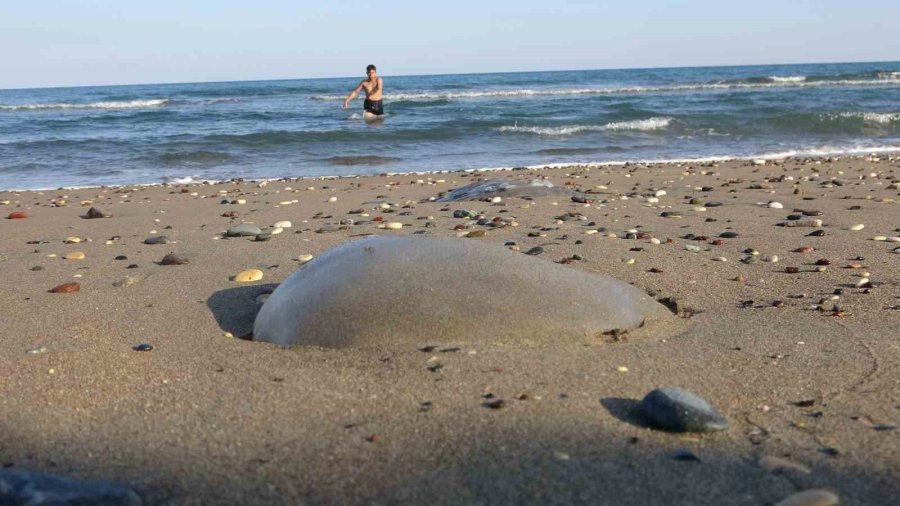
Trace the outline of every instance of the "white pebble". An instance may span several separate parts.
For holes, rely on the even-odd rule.
[[[714,261],[725,262],[727,261],[727,258],[725,257],[719,256],[721,257],[717,257],[713,258]]]
[[[403,228],[403,224],[399,222],[388,222],[384,224],[384,228],[393,230],[397,230]]]
[[[655,196],[658,197],[664,196],[668,193],[664,190],[658,190],[655,192]]]
[[[762,261],[772,263],[776,263],[779,261],[779,257],[776,255],[767,255],[763,256]]]
[[[491,203],[498,203],[502,202],[502,198],[498,196],[496,196],[491,199]]]
[[[850,225],[849,230],[854,231],[858,231],[863,229],[864,228],[864,224],[855,224],[851,226]]]
[[[650,241],[651,244],[659,245],[661,243],[660,239],[656,238],[651,238]]]
[[[271,229],[269,233],[272,235],[275,235],[280,234],[283,232],[283,228],[279,227],[274,227],[276,228]]]
[[[867,278],[863,277],[856,282],[855,285],[858,288],[862,287],[871,281]]]
[[[331,197],[329,197],[328,202],[335,202],[337,201],[337,197],[333,196]]]
[[[273,227],[280,228],[289,228],[293,227],[291,222],[286,220],[282,220],[277,222],[273,224]]]
[[[783,204],[779,202],[776,202],[772,201],[774,202],[769,202],[768,205],[769,208],[777,209],[781,209],[783,208]]]

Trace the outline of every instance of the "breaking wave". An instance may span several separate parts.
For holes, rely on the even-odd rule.
[[[144,108],[158,107],[163,106],[169,103],[169,99],[147,99],[145,100],[117,101],[106,101],[82,104],[76,103],[45,103],[14,105],[0,105],[0,110],[7,110],[11,111],[24,110],[66,109],[121,109]]]
[[[649,119],[614,122],[603,125],[576,125],[551,127],[521,126],[517,125],[500,127],[496,130],[503,133],[511,132],[518,133],[528,133],[545,136],[558,136],[569,135],[583,132],[600,131],[647,131],[663,129],[669,126],[674,118],[664,117],[654,117]]]

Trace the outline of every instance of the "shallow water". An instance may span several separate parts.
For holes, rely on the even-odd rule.
[[[434,76],[385,76],[385,121],[368,123],[361,119],[361,99],[346,111],[339,106],[358,78],[8,90],[0,90],[0,189],[18,189],[81,185],[151,183],[184,176],[209,179],[313,176],[525,166],[552,164],[733,157],[835,154],[900,150],[900,62],[874,63],[577,71]]]

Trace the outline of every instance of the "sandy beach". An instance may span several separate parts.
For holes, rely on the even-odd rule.
[[[882,156],[564,168],[152,186],[134,186],[0,193],[0,270],[10,286],[0,294],[0,373],[3,377],[0,417],[0,462],[6,470],[34,471],[83,480],[112,480],[128,484],[146,504],[517,504],[772,505],[806,489],[828,490],[844,504],[892,504],[900,492],[900,157]],[[561,339],[552,333],[490,340],[490,330],[503,335],[504,310],[473,310],[466,316],[487,332],[454,337],[423,325],[421,340],[369,339],[346,347],[279,346],[249,338],[261,300],[313,255],[312,264],[330,248],[371,235],[393,236],[414,234],[488,243],[574,270],[611,276],[642,290],[672,309],[670,322],[629,332]],[[636,403],[656,387],[684,387],[708,401],[731,422],[727,430],[708,434],[674,433],[652,429],[634,415]],[[580,202],[563,193],[537,196],[496,194],[500,201],[434,201],[445,193],[482,179],[499,179],[522,186],[538,179],[578,193]],[[250,223],[268,232],[280,220],[292,223],[266,239],[224,236],[229,228]],[[382,329],[406,315],[403,304],[388,304],[368,317]],[[263,272],[259,281],[239,282],[233,277],[250,268]],[[512,313],[525,302],[497,288]],[[79,283],[76,293],[50,293],[65,283]],[[561,303],[550,296],[539,303],[552,312]],[[188,263],[160,265],[169,252]],[[85,219],[91,206],[110,217]],[[430,296],[426,286],[405,297]]]

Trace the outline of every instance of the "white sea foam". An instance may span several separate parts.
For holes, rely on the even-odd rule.
[[[516,89],[452,92],[415,92],[391,94],[385,94],[384,98],[389,101],[426,101],[537,96],[565,96],[656,93],[713,90],[752,90],[756,89],[822,87],[835,86],[900,86],[900,72],[895,73],[882,73],[875,79],[851,79],[808,81],[802,76],[771,77],[772,82],[754,83],[737,82],[721,83],[704,83],[664,86],[643,86],[595,88],[543,89]],[[343,101],[346,97],[342,95],[315,95],[312,99],[322,101]]]
[[[500,127],[496,130],[503,133],[511,132],[516,133],[528,133],[545,136],[561,136],[584,132],[599,131],[615,131],[632,130],[645,131],[661,129],[668,127],[674,118],[662,117],[655,117],[647,119],[608,123],[604,125],[577,125],[550,127],[524,126],[517,125]]]
[[[770,76],[769,78],[772,82],[779,83],[798,83],[806,81],[806,76]]]
[[[67,109],[119,109],[142,108],[149,108],[163,106],[169,103],[169,99],[147,99],[145,100],[117,101],[107,101],[82,104],[74,103],[47,103],[12,105],[0,105],[0,110],[8,110],[12,111],[21,110]]]
[[[861,119],[866,123],[886,125],[895,122],[900,122],[900,113],[853,112],[845,112],[841,113],[828,115],[832,117],[836,116],[842,118]]]

